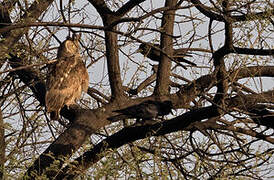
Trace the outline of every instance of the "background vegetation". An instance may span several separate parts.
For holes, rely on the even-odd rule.
[[[228,178],[260,179],[273,178],[274,129],[274,105],[273,26],[273,3],[269,0],[209,0],[179,0],[151,1],[139,0],[117,1],[90,0],[86,1],[70,0],[37,0],[33,1],[10,0],[1,2],[0,25],[0,159],[0,179],[27,178],[72,179],[77,177],[81,179],[93,178],[124,179],[146,179],[150,177],[156,179],[209,179]],[[45,78],[47,74],[47,67],[56,57],[56,51],[60,43],[70,33],[81,33],[81,54],[91,77],[89,90],[73,109],[62,109],[60,121],[50,121],[45,109]],[[134,119],[121,122],[111,123],[106,119],[115,114],[112,111],[149,100],[171,100],[174,105],[174,114],[153,125],[132,126]],[[161,52],[157,62],[153,61],[136,51],[141,43],[154,47]],[[174,52],[178,51],[189,54],[185,58],[198,66],[186,65],[186,69],[174,63]]]

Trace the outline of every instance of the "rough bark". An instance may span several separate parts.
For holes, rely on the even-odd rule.
[[[181,130],[189,130],[188,128],[192,123],[199,122],[203,120],[218,117],[220,114],[218,108],[214,105],[190,111],[183,114],[167,121],[166,121],[152,125],[132,127],[127,127],[109,137],[105,140],[102,141],[90,150],[85,152],[83,155],[78,158],[73,162],[74,166],[68,165],[57,177],[57,179],[65,179],[63,178],[71,179],[75,178],[78,174],[76,173],[79,169],[84,170],[88,169],[92,165],[98,161],[102,158],[101,154],[105,153],[111,149],[113,150],[122,146],[123,145],[136,141],[136,140],[145,138],[149,136],[158,136],[163,135]],[[229,99],[225,103],[229,105],[229,109],[226,113],[232,112],[234,108],[238,108],[244,110],[250,109],[259,103],[274,103],[274,91],[269,91],[263,94],[251,95],[242,95]],[[265,125],[267,124],[269,128],[274,128],[273,115],[271,120],[269,117],[260,122]],[[259,136],[258,134],[254,134],[254,136]],[[263,95],[264,99],[260,99]],[[270,141],[274,142],[272,139]]]
[[[170,75],[171,62],[170,57],[172,57],[173,53],[173,40],[171,36],[173,35],[174,22],[175,14],[176,10],[168,10],[163,13],[161,28],[162,30],[160,48],[168,55],[166,55],[161,52],[160,57],[160,61],[157,73],[156,84],[156,86],[154,92],[157,96],[166,95],[170,94],[169,93]],[[177,0],[166,0],[165,7],[172,7],[176,6]]]
[[[3,174],[4,172],[5,156],[5,144],[4,129],[4,122],[3,120],[1,108],[0,109],[0,179],[3,179],[4,178]]]
[[[224,56],[230,53],[261,55],[273,55],[273,49],[254,49],[234,47],[232,43],[232,21],[247,19],[247,16],[222,16],[203,5],[197,0],[191,0],[199,11],[212,19],[225,22],[225,45],[213,53],[215,72],[201,77],[180,87],[178,92],[173,94],[169,93],[169,83],[171,59],[166,55],[172,55],[173,51],[172,42],[174,15],[176,10],[175,6],[177,1],[167,0],[166,7],[172,7],[171,9],[164,12],[162,24],[161,45],[161,49],[166,53],[161,53],[161,59],[157,73],[156,86],[154,95],[147,97],[134,99],[126,96],[122,83],[119,63],[117,33],[115,34],[117,22],[122,22],[122,17],[134,7],[145,0],[136,1],[130,0],[116,12],[111,11],[107,6],[104,1],[98,0],[89,0],[90,3],[94,5],[101,17],[105,27],[105,37],[107,65],[112,98],[108,104],[104,104],[101,108],[91,110],[81,108],[77,106],[70,109],[62,108],[61,115],[70,120],[71,124],[37,159],[27,172],[25,178],[33,179],[37,175],[45,174],[48,178],[53,179],[74,178],[76,175],[74,169],[68,166],[62,171],[59,171],[64,163],[64,158],[70,158],[72,154],[80,148],[89,136],[110,123],[107,118],[113,115],[112,111],[139,103],[149,99],[171,99],[174,104],[175,108],[189,108],[192,101],[214,86],[217,86],[217,92],[213,106],[198,108],[170,120],[150,126],[128,127],[109,137],[105,140],[101,142],[76,160],[77,168],[85,170],[93,164],[101,159],[100,153],[104,152],[108,149],[116,148],[133,141],[147,137],[149,135],[157,136],[181,130],[186,130],[191,123],[218,116],[221,114],[219,107],[223,108],[228,108],[226,112],[230,112],[236,107],[244,111],[254,113],[250,105],[255,104],[273,102],[273,92],[262,93],[243,96],[239,95],[229,100],[226,95],[229,83],[245,77],[274,77],[274,66],[256,66],[236,70],[229,74],[225,68]],[[27,69],[14,71],[18,78],[29,87],[41,106],[44,106],[45,90],[45,84],[37,72]],[[2,34],[7,38],[0,42],[1,56],[3,59],[9,53],[13,46],[29,28],[14,29],[12,33]],[[43,1],[35,1],[28,10],[28,14],[23,16],[19,23],[27,23],[37,19],[47,8],[53,1]],[[273,129],[273,117],[270,112],[271,116],[263,114],[252,119],[256,123]],[[9,61],[12,68],[20,67],[24,65],[21,58],[11,54]],[[0,140],[4,140],[3,127],[1,130],[1,115],[0,117]],[[151,75],[148,84],[155,79],[155,75]],[[4,146],[0,145],[0,154],[5,151]],[[7,16],[3,16],[1,22],[7,21]],[[141,83],[140,87],[143,88],[145,85]],[[264,13],[257,13],[262,16]],[[54,167],[51,169],[46,169],[50,167]],[[0,160],[0,167],[2,163]]]

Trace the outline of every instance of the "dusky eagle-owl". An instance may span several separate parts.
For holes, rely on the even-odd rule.
[[[73,38],[69,37],[62,43],[58,49],[57,56],[57,62],[49,66],[49,74],[47,80],[47,90],[45,98],[46,106],[47,110],[50,114],[50,119],[54,120],[60,119],[59,118],[60,111],[65,104],[68,107],[73,104],[75,104],[75,101],[80,98],[82,91],[87,92],[89,82],[89,78],[87,70],[82,60],[82,58],[79,52],[79,36],[73,34]]]

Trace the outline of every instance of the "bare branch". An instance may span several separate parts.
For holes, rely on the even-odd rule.
[[[127,13],[133,8],[139,4],[145,1],[146,0],[136,0],[138,1],[134,0],[131,0],[129,1],[116,11],[115,14],[117,16],[122,17]]]
[[[53,1],[54,0],[42,0],[38,2],[36,1],[33,2],[33,3],[29,8],[27,12],[28,13],[25,13],[21,19],[21,22],[31,22],[34,20],[32,19],[37,19],[48,7]],[[26,29],[19,29],[12,31],[12,36],[10,36],[6,37],[3,41],[0,42],[0,47],[1,51],[0,56],[2,57],[6,57],[6,56],[11,50],[14,45],[22,36],[24,34],[28,31],[28,28],[24,28]]]

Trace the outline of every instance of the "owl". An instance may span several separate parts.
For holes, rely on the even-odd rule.
[[[66,105],[69,108],[70,105],[75,104],[80,97],[83,91],[87,92],[89,82],[89,78],[87,70],[84,63],[83,64],[82,58],[79,52],[79,36],[73,34],[73,38],[69,37],[62,43],[58,49],[57,56],[57,62],[49,66],[49,72],[46,84],[47,91],[46,92],[45,100],[47,112],[49,112],[51,120],[55,120],[59,119],[60,110]]]

